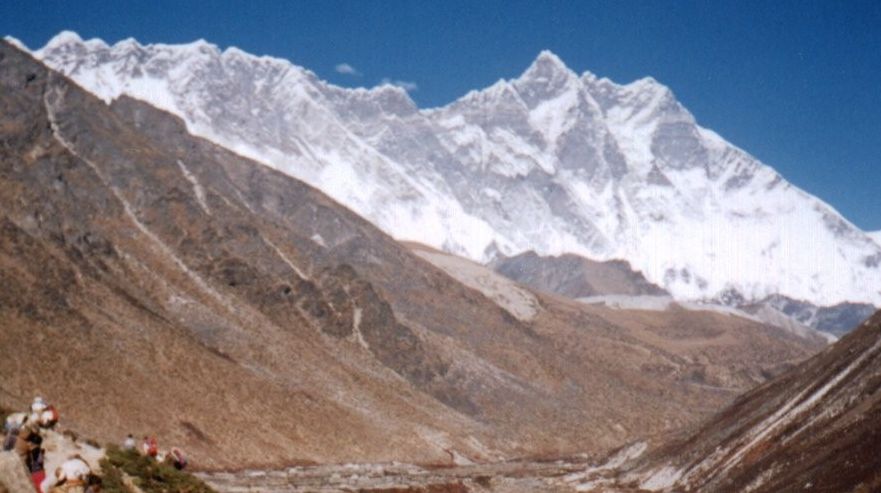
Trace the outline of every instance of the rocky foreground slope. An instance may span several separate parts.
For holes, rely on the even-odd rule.
[[[840,492],[881,492],[881,337],[880,311],[834,345],[778,378],[748,393],[701,426],[696,432],[685,435],[637,460],[622,461],[612,467],[599,467],[569,477],[568,483],[580,491],[751,492],[784,492],[807,491]]]
[[[201,468],[233,468],[310,463],[399,460],[433,464],[604,451],[626,441],[686,425],[721,408],[737,394],[812,354],[823,345],[741,318],[702,312],[631,312],[592,307],[510,286],[494,293],[456,279],[310,186],[188,133],[181,119],[125,96],[108,105],[12,45],[0,42],[0,392],[0,403],[19,409],[38,393],[59,405],[66,425],[102,442],[116,442],[128,432],[157,434],[164,443],[181,445]],[[510,289],[519,290],[524,311],[504,302]]]

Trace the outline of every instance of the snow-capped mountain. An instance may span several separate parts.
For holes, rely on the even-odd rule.
[[[589,73],[576,74],[551,52],[543,52],[521,76],[469,94],[443,108],[419,109],[403,89],[389,85],[348,90],[322,81],[313,73],[284,60],[250,55],[232,47],[223,51],[204,41],[183,45],[141,45],[130,39],[110,46],[99,40],[82,41],[75,33],[63,32],[33,54],[108,102],[124,93],[181,116],[191,131],[314,185],[399,239],[414,240],[482,261],[531,250],[541,254],[575,253],[599,260],[622,258],[680,299],[760,299],[776,294],[825,306],[847,301],[881,305],[881,245],[820,200],[791,185],[774,170],[698,124],[667,87],[648,77],[623,86]]]

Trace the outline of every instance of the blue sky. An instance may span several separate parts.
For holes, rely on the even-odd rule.
[[[443,105],[473,89],[519,75],[543,48],[554,51],[577,73],[587,70],[621,83],[650,75],[669,86],[700,122],[777,169],[794,184],[824,199],[864,230],[881,229],[881,1],[841,1],[606,1],[465,1],[407,2],[403,1],[239,2],[150,1],[140,2],[6,0],[0,3],[0,31],[37,48],[62,29],[77,30],[84,38],[99,37],[111,43],[131,36],[142,42],[186,42],[202,38],[224,47],[233,45],[253,53],[282,57],[313,70],[323,78],[342,85],[373,85],[385,79],[409,84],[411,95],[421,107]],[[336,70],[346,63],[352,70]]]

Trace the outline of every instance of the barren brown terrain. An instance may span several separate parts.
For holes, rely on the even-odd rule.
[[[103,442],[115,442],[128,433],[156,433],[163,443],[188,449],[195,467],[204,470],[283,467],[299,464],[396,461],[436,465],[605,452],[637,438],[650,438],[708,417],[743,392],[822,349],[823,341],[801,339],[778,329],[723,314],[677,310],[665,312],[610,310],[535,292],[497,276],[488,269],[438,252],[417,254],[311,187],[202,139],[192,137],[179,119],[125,96],[107,105],[4,41],[0,51],[0,404],[19,409],[38,393],[60,406],[64,425]]]
[[[695,433],[662,447],[649,456],[637,470],[657,474],[665,469],[676,476],[677,481],[671,481],[671,490],[734,492],[738,491],[775,492],[801,491],[872,492],[881,490],[881,352],[881,311],[876,313],[836,344],[784,375],[748,393],[706,423]]]
[[[841,340],[807,361],[738,398],[734,403],[693,429],[685,430],[644,455],[645,444],[635,444],[617,458],[613,457],[564,476],[558,483],[560,487],[589,492],[638,492],[650,491],[673,492],[783,492],[810,491],[859,493],[881,491],[881,453],[878,424],[881,413],[881,312],[877,312]]]

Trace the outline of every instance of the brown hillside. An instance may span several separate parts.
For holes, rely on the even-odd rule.
[[[388,461],[447,463],[456,455],[482,461],[514,456],[601,452],[625,441],[689,423],[716,410],[741,391],[818,349],[819,345],[746,320],[698,312],[618,312],[533,294],[535,312],[514,315],[505,304],[419,257],[354,214],[303,183],[188,134],[180,120],[140,102],[123,97],[108,106],[5,42],[0,45],[0,404],[23,406],[37,392],[60,405],[65,425],[103,441],[116,441],[127,433],[157,433],[165,444],[181,444],[203,469],[279,465],[300,462]]]

